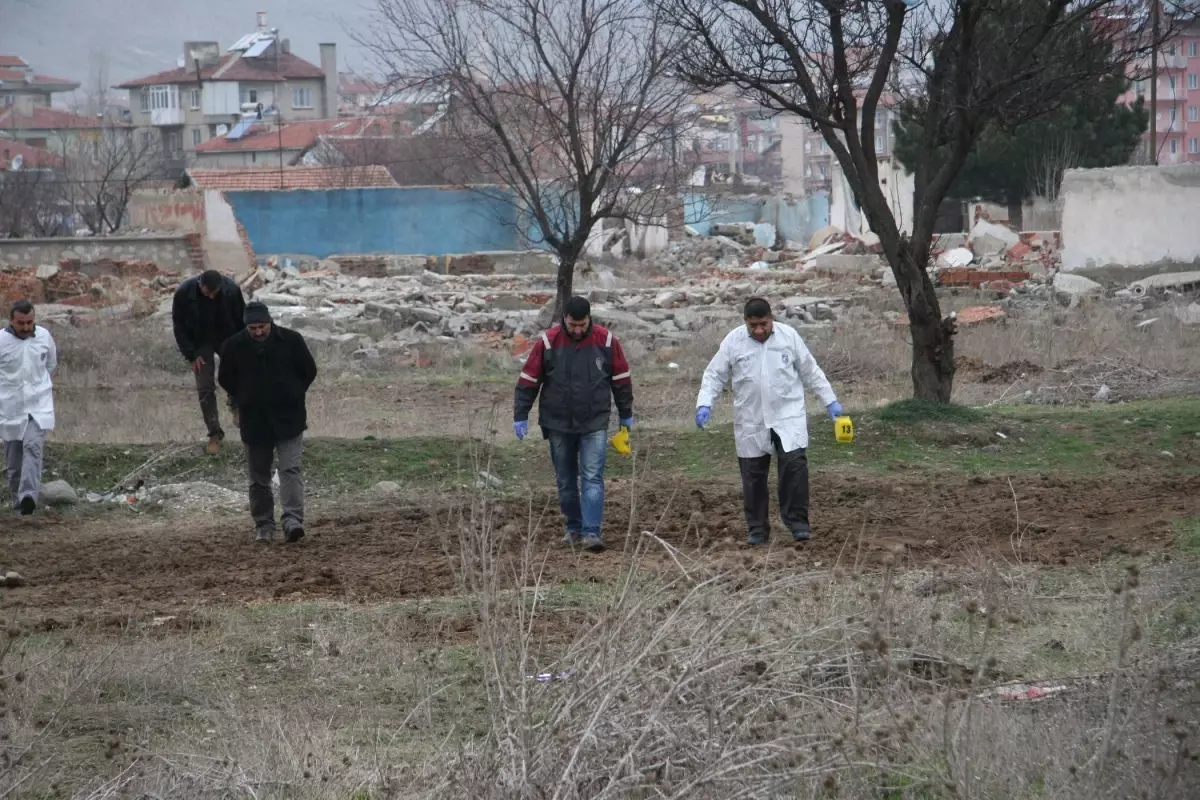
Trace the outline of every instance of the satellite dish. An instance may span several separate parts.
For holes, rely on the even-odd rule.
[[[225,136],[228,132],[229,128],[226,124],[218,124],[216,127],[216,135],[219,137]]]
[[[21,170],[23,163],[23,155],[17,154],[11,161],[11,170],[16,171]]]

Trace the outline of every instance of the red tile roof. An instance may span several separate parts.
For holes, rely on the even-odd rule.
[[[280,54],[276,71],[276,57],[244,58],[240,52],[226,55],[218,64],[201,68],[201,79],[205,81],[232,81],[275,82],[300,79],[317,79],[325,77],[322,69],[291,53]],[[133,89],[148,86],[187,83],[195,83],[197,79],[194,66],[186,66],[161,72],[122,83],[116,88]]]
[[[351,117],[347,118],[315,120],[287,123],[281,128],[275,125],[268,119],[255,124],[243,137],[232,141],[224,137],[211,139],[195,148],[197,153],[239,152],[285,150],[302,150],[311,146],[320,135],[342,136],[387,135],[392,131],[392,123],[389,119],[374,117]]]
[[[0,81],[24,81],[25,77],[25,71],[18,69],[12,69],[0,67]]]
[[[353,167],[349,170],[339,167],[287,167],[282,170],[269,168],[231,169],[191,169],[186,173],[196,188],[226,191],[255,190],[355,188],[377,188],[398,186],[384,166]]]
[[[34,74],[32,83],[35,85],[66,85],[78,87],[80,84],[76,81],[68,79],[38,74]]]
[[[35,147],[18,141],[0,138],[0,172],[9,169],[12,159],[19,155],[23,160],[22,169],[39,168],[62,168],[64,159],[44,149]]]
[[[0,67],[22,67],[28,67],[28,64],[21,57],[9,55],[0,55]]]
[[[90,129],[105,127],[129,127],[128,123],[105,120],[95,117],[80,115],[64,110],[38,106],[33,108],[32,113],[27,115],[18,113],[15,107],[0,113],[0,128],[23,130]]]

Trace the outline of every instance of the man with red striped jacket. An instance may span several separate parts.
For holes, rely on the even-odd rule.
[[[592,322],[587,298],[573,296],[565,306],[562,324],[551,327],[537,339],[521,371],[514,394],[514,432],[520,440],[528,434],[528,416],[540,391],[539,422],[545,439],[549,440],[561,510],[566,522],[565,544],[580,544],[591,553],[605,549],[601,533],[604,497],[604,473],[611,402],[615,400],[621,426],[633,427],[633,392],[630,369],[619,342],[609,330]]]

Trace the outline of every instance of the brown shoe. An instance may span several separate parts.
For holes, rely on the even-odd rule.
[[[206,454],[211,455],[216,455],[220,453],[222,444],[220,439],[216,437],[210,437],[210,438],[205,449]]]

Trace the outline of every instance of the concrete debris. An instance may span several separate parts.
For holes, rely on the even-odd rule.
[[[964,247],[959,247],[940,254],[937,258],[937,265],[939,269],[963,268],[969,265],[973,262],[975,257],[973,252],[969,249]]]
[[[969,327],[986,322],[1003,320],[1006,316],[1004,309],[998,306],[974,306],[964,308],[957,312],[955,317],[960,327]]]
[[[1164,292],[1168,291],[1183,292],[1200,290],[1200,271],[1190,271],[1188,272],[1169,273],[1151,276],[1132,283],[1128,286],[1134,297],[1141,298],[1152,292]]]
[[[0,586],[12,588],[18,588],[24,586],[26,582],[25,578],[15,571],[8,571],[0,574]]]
[[[1020,243],[1020,237],[1017,233],[1006,227],[985,219],[981,219],[973,226],[967,241],[971,248],[976,254],[983,255],[991,253],[1004,252],[1008,247]]]
[[[1110,387],[1106,384],[1102,384],[1099,390],[1093,395],[1092,400],[1096,402],[1107,402],[1110,398],[1112,393]]]
[[[1200,303],[1194,302],[1185,307],[1178,307],[1173,309],[1173,313],[1179,321],[1186,325],[1200,325]]]
[[[1055,295],[1059,302],[1070,307],[1075,307],[1084,298],[1091,296],[1103,295],[1104,289],[1102,285],[1092,280],[1082,276],[1059,272],[1054,277],[1052,283]]]
[[[401,490],[401,486],[398,482],[390,481],[380,481],[373,486],[371,491],[375,496],[383,498],[392,497],[398,494]]]
[[[80,498],[74,488],[66,480],[54,480],[42,485],[39,495],[39,501],[40,505],[57,506],[66,506],[78,504]]]

